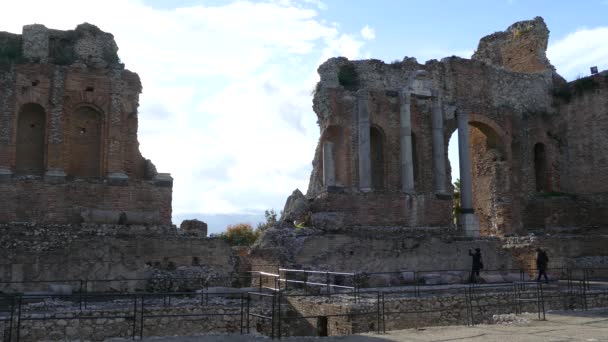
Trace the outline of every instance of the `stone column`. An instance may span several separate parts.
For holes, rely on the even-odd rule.
[[[325,188],[336,185],[335,161],[334,160],[334,144],[327,141],[323,143],[323,183]]]
[[[114,70],[111,75],[110,84],[111,90],[110,99],[111,97],[109,119],[109,131],[108,135],[106,160],[108,183],[110,185],[128,185],[128,177],[124,169],[124,161],[122,137],[126,135],[125,124],[123,117],[123,102],[122,91],[124,93],[122,77],[122,70]]]
[[[55,67],[52,82],[50,111],[48,115],[49,120],[47,121],[48,131],[47,164],[47,170],[44,176],[45,181],[51,183],[55,184],[64,182],[66,176],[65,172],[63,155],[64,143],[64,130],[63,119],[64,115],[64,94],[65,80],[67,76],[67,69],[62,67]]]
[[[358,135],[359,157],[359,189],[362,191],[371,191],[371,152],[370,129],[370,121],[368,107],[368,90],[360,90],[357,92],[358,116]]]
[[[461,213],[460,222],[464,230],[466,236],[473,237],[479,237],[479,224],[477,219],[474,214],[474,210],[472,206],[472,186],[471,165],[469,143],[468,112],[458,111],[457,115],[458,133],[459,153],[460,175],[460,181],[461,187],[460,191],[461,205]]]
[[[401,90],[400,123],[401,171],[402,187],[402,191],[406,193],[413,193],[415,189],[414,181],[413,164],[412,142],[411,131],[411,92],[407,89]]]
[[[432,134],[434,170],[435,191],[438,193],[446,193],[446,178],[445,155],[445,148],[443,126],[443,117],[442,106],[439,91],[436,89],[431,89],[432,99]]]
[[[12,178],[12,169],[11,156],[13,152],[11,149],[11,142],[13,138],[13,119],[12,114],[14,111],[14,96],[13,89],[15,85],[14,73],[10,71],[4,78],[0,78],[0,86],[3,90],[0,94],[0,183],[6,182],[10,182]]]

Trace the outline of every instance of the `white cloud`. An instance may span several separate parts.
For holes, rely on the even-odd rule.
[[[365,25],[361,30],[360,32],[363,39],[367,40],[371,40],[375,39],[375,30],[368,25]]]
[[[598,27],[593,29],[582,28],[553,43],[548,47],[547,54],[552,64],[556,66],[557,72],[570,81],[580,75],[583,76],[589,75],[589,68],[597,65],[599,70],[603,70],[608,69],[608,27]]]
[[[193,6],[170,10],[155,9],[138,0],[108,0],[104,2],[88,2],[77,0],[36,1],[24,0],[5,7],[0,13],[0,30],[19,33],[23,24],[40,23],[50,28],[66,30],[86,21],[114,34],[119,48],[119,55],[127,68],[138,73],[142,79],[143,93],[140,98],[139,138],[142,153],[156,164],[159,172],[171,172],[174,177],[173,215],[185,213],[233,213],[272,208],[280,210],[286,198],[296,186],[305,192],[319,132],[309,93],[318,78],[315,71],[319,63],[330,57],[340,55],[357,58],[364,43],[354,35],[340,31],[336,25],[326,23],[318,17],[317,9],[325,8],[324,3],[318,0],[250,2],[237,1],[221,6]]]

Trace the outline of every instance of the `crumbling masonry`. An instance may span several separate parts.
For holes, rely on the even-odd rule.
[[[137,139],[138,113],[138,98],[142,88],[138,75],[125,69],[117,57],[117,47],[112,35],[103,32],[91,24],[82,24],[72,31],[51,30],[41,25],[29,25],[24,27],[22,35],[0,33],[0,199],[0,223],[13,221],[47,223],[128,223],[171,224],[171,210],[172,178],[167,174],[158,174],[153,164],[141,156]]]
[[[332,58],[319,67],[320,79],[314,97],[314,107],[321,129],[321,137],[315,154],[307,197],[311,200],[312,224],[317,227],[372,226],[445,227],[452,225],[452,187],[447,149],[450,136],[458,129],[460,175],[452,175],[451,179],[461,178],[461,224],[466,235],[524,235],[535,230],[580,228],[599,229],[608,225],[608,152],[607,77],[604,73],[567,84],[556,72],[545,56],[549,32],[542,18],[532,20],[516,23],[506,30],[483,38],[472,59],[449,57],[420,64],[411,58],[389,64],[376,60],[350,61],[344,58]]]

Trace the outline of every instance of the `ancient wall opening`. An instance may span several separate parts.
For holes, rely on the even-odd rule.
[[[370,129],[370,144],[371,166],[371,178],[372,188],[375,190],[383,190],[385,187],[385,163],[384,152],[385,139],[384,134],[381,129],[373,125]]]
[[[350,160],[350,154],[348,148],[346,130],[342,127],[333,125],[326,128],[321,139],[321,143],[328,142],[333,143],[333,157],[335,174],[336,186],[347,187],[351,185],[350,178],[350,174],[347,166]],[[321,174],[323,174],[323,167]]]
[[[501,138],[493,128],[483,122],[470,122],[469,128],[470,132],[469,138],[470,146],[473,199],[473,206],[480,222],[480,230],[483,235],[502,235],[509,229],[511,208],[506,203],[510,203],[509,196],[509,179],[505,148]]]
[[[101,176],[101,162],[102,130],[102,115],[99,111],[87,106],[77,108],[70,116],[68,131],[68,135],[70,150],[68,156],[68,174],[73,176],[88,177],[97,177]]]
[[[45,151],[46,117],[44,108],[38,104],[33,103],[29,103],[22,106],[19,112],[18,117],[16,139],[16,162],[15,169],[17,175],[43,175],[44,171]]]
[[[536,192],[550,191],[548,178],[547,173],[548,173],[547,160],[545,145],[542,143],[537,143],[534,147],[534,165],[536,190]]]

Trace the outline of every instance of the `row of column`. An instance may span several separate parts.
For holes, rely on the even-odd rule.
[[[460,111],[457,115],[459,149],[461,210],[462,214],[461,220],[467,236],[478,236],[479,232],[478,225],[473,214],[471,164],[469,152],[469,140],[468,113]],[[408,80],[408,84],[400,93],[400,146],[402,191],[410,195],[415,193],[413,151],[411,121],[411,98],[414,93],[412,86],[415,75]],[[432,89],[430,95],[432,103],[432,133],[434,185],[435,192],[439,194],[447,194],[446,179],[444,125],[441,97],[438,89]],[[370,119],[368,107],[368,92],[360,89],[357,93],[357,111],[359,171],[359,190],[366,191],[371,191],[371,153],[370,130]],[[336,185],[334,157],[334,146],[333,142],[325,141],[322,146],[323,158],[323,177],[325,186],[332,186]]]

